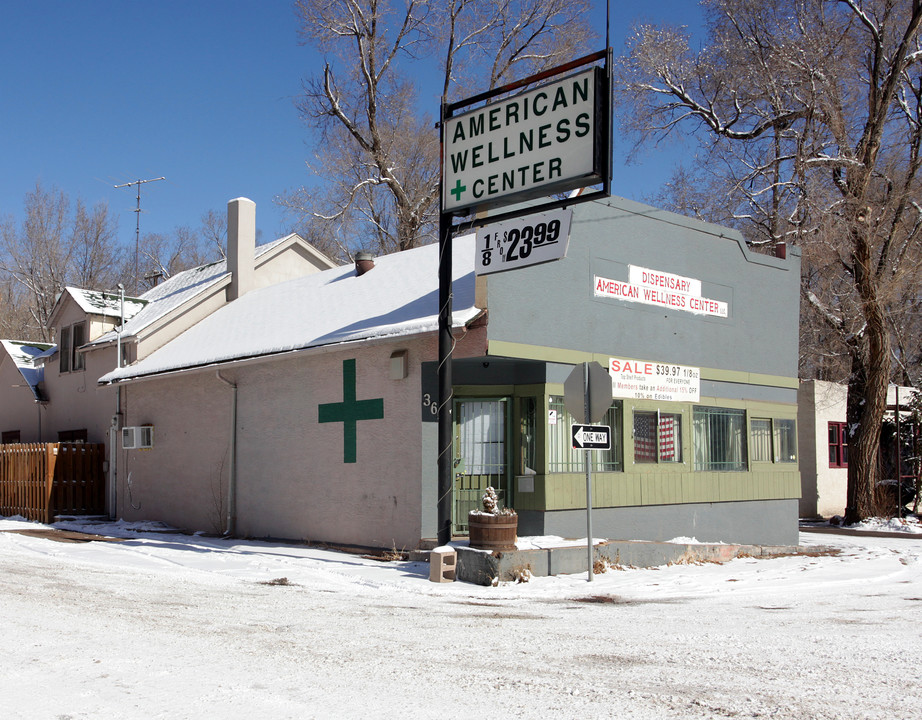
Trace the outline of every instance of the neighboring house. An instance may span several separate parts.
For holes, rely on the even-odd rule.
[[[612,428],[612,449],[593,454],[593,533],[601,537],[660,540],[689,535],[699,540],[773,544],[797,543],[800,484],[796,448],[799,257],[784,259],[751,253],[738,233],[618,198],[575,207],[568,254],[561,261],[475,278],[473,237],[455,239],[453,260],[455,532],[465,533],[467,513],[491,484],[519,514],[519,535],[585,536],[585,456],[571,448],[570,419],[563,405],[564,382],[576,364],[593,359],[609,369],[616,396],[603,422]],[[379,258],[372,269],[344,267],[250,291],[139,361],[108,374],[99,382],[121,386],[126,425],[145,429],[151,448],[119,453],[118,516],[243,535],[409,548],[437,534],[437,246],[428,246]]]
[[[68,287],[62,292],[50,314],[49,325],[58,345],[35,357],[36,371],[43,378],[41,426],[27,436],[38,441],[85,441],[110,445],[122,406],[113,387],[99,385],[96,380],[117,367],[119,345],[123,364],[142,359],[221,307],[231,303],[241,292],[335,267],[335,263],[294,233],[264,246],[255,246],[255,203],[242,198],[229,204],[227,259],[178,273],[137,298],[120,298],[118,294]],[[17,395],[0,385],[0,416],[11,430],[26,421],[23,409],[10,410]],[[116,463],[110,462],[110,482],[114,490]],[[38,417],[38,411],[30,406],[27,418]],[[110,511],[114,513],[114,498],[110,490]]]
[[[46,395],[44,440],[50,442],[79,441],[97,443],[106,443],[115,408],[114,393],[109,389],[99,388],[95,380],[116,366],[116,352],[88,353],[85,348],[93,339],[112,331],[121,323],[122,303],[118,294],[67,287],[59,296],[49,316],[49,325],[57,342],[55,347],[40,358],[44,374]],[[125,319],[131,318],[147,304],[141,298],[124,298]]]
[[[826,518],[845,515],[847,500],[848,444],[849,435],[847,420],[847,386],[821,380],[806,380],[801,382],[798,394],[798,432],[802,494],[799,507],[800,516],[806,518]],[[907,404],[916,390],[901,386],[899,393],[901,412],[904,417],[908,414]],[[897,387],[892,385],[888,388],[887,405],[890,418],[896,409]]]
[[[805,518],[828,517],[845,514],[846,502],[848,455],[848,438],[846,418],[847,396],[847,387],[835,383],[816,380],[801,381],[798,393],[798,425],[802,495],[799,507],[799,515]]]
[[[43,389],[43,368],[35,366],[34,360],[54,346],[48,344],[0,340],[0,433],[0,444],[39,442],[43,435],[43,409],[46,399]]]

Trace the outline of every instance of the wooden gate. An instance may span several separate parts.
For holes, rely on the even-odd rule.
[[[0,445],[0,516],[18,515],[30,520],[48,523],[57,515],[66,514],[84,515],[105,513],[105,477],[104,468],[105,444],[65,443],[26,443]]]

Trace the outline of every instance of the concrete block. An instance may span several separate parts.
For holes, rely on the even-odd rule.
[[[435,582],[453,582],[456,578],[457,554],[454,549],[446,546],[442,546],[432,549],[429,554],[430,570],[430,581]]]

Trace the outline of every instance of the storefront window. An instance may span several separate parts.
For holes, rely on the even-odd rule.
[[[782,463],[792,463],[797,461],[796,442],[796,427],[794,419],[773,419],[774,432],[775,462]]]
[[[748,465],[747,454],[745,410],[711,407],[694,407],[694,432],[693,444],[695,471],[745,471]]]
[[[750,425],[751,446],[750,447],[752,462],[771,462],[773,457],[772,450],[772,425],[770,419],[762,418],[752,418]]]
[[[682,425],[681,415],[656,411],[634,411],[633,422],[634,458],[635,463],[650,463],[681,462]]]
[[[552,473],[575,472],[585,472],[585,451],[572,448],[571,426],[575,421],[566,410],[562,396],[550,396],[549,401],[548,438],[548,471]],[[590,455],[593,471],[623,471],[622,424],[622,404],[620,400],[615,400],[599,424],[608,425],[611,429],[612,448],[607,451],[593,450]]]
[[[536,467],[536,433],[537,403],[535,397],[520,398],[520,465],[516,472],[520,474],[534,474]]]

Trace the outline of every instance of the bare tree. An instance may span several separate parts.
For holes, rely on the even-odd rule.
[[[0,338],[19,340],[33,339],[39,336],[32,331],[33,325],[28,309],[27,299],[21,286],[10,277],[0,274]]]
[[[48,321],[58,295],[68,285],[87,287],[111,287],[116,283],[120,249],[115,243],[117,223],[104,204],[88,210],[80,200],[72,214],[68,195],[55,188],[47,190],[39,184],[25,198],[25,216],[20,228],[10,219],[0,225],[0,279],[4,284],[4,300],[12,309],[11,317],[17,318],[6,326],[9,331],[15,330],[26,339],[50,340]]]
[[[202,215],[202,227],[197,229],[181,226],[167,234],[157,233],[149,233],[142,236],[140,246],[141,259],[139,272],[138,287],[144,290],[150,289],[161,281],[187,269],[226,258],[226,220],[222,220],[218,212],[210,211]],[[125,266],[123,271],[129,274],[133,273],[133,267]]]
[[[227,232],[227,217],[226,212],[222,213],[213,210],[209,210],[201,216],[201,233],[205,243],[218,258],[222,259],[226,258]]]
[[[117,240],[117,220],[104,203],[88,208],[79,198],[72,209],[67,194],[55,188],[47,190],[39,184],[25,197],[24,219],[19,226],[12,218],[0,219],[0,337],[52,341],[48,320],[58,296],[67,285],[98,290],[112,290],[122,281],[126,287],[150,288],[161,278],[166,278],[182,270],[226,257],[226,220],[224,214],[211,211],[204,214],[199,230],[181,227],[168,234],[149,234],[141,238],[143,262],[137,284],[133,281],[135,270],[134,255]]]
[[[744,231],[753,246],[771,248],[783,242],[802,246],[804,262],[802,293],[812,363],[821,364],[822,351],[834,356],[838,368],[844,360],[849,388],[848,417],[851,426],[847,521],[872,515],[878,476],[878,450],[888,382],[894,369],[894,347],[911,327],[896,310],[908,301],[918,305],[919,251],[922,208],[917,201],[922,133],[922,47],[919,42],[922,0],[706,0],[710,34],[707,46],[693,53],[683,29],[639,27],[620,66],[627,125],[643,143],[681,129],[698,139],[708,175],[719,180],[729,220]]]
[[[125,253],[117,240],[117,221],[110,217],[108,206],[104,204],[98,204],[88,211],[82,201],[78,199],[73,217],[70,243],[73,249],[72,261],[73,265],[72,272],[69,282],[81,288],[113,288],[119,283],[120,258]]]
[[[318,133],[317,151],[309,166],[322,180],[323,191],[315,193],[302,189],[283,196],[279,201],[300,217],[308,216],[333,227],[344,248],[363,247],[383,252],[406,249],[435,239],[439,198],[439,143],[432,116],[418,111],[418,88],[410,81],[434,62],[442,64],[442,81],[433,93],[430,105],[434,109],[440,95],[447,98],[476,86],[482,91],[566,60],[587,47],[589,0],[448,0],[444,4],[415,0],[403,0],[399,9],[386,0],[298,0],[296,6],[302,38],[328,56],[322,71],[306,81],[299,108]]]

